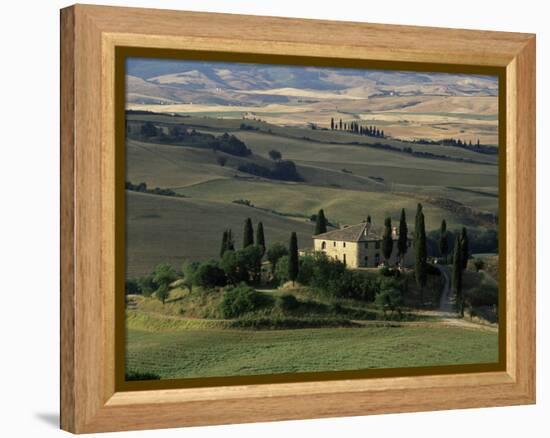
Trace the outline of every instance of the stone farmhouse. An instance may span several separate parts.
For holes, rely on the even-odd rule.
[[[376,267],[385,261],[382,252],[382,246],[383,228],[375,227],[370,223],[365,222],[359,224],[348,226],[321,234],[313,236],[314,244],[314,251],[324,252],[327,256],[343,262],[348,268]],[[400,262],[397,246],[398,232],[397,227],[393,227],[392,234],[394,245],[389,264],[394,265]],[[408,240],[408,249],[406,253],[403,266],[411,266],[414,264],[414,254],[412,246],[412,239],[409,235]]]

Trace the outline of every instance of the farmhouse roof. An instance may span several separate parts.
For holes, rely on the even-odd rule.
[[[379,227],[375,227],[371,223],[367,222],[349,226],[313,236],[314,239],[329,240],[344,241],[355,242],[371,240],[378,240],[382,239],[383,233],[383,229]]]

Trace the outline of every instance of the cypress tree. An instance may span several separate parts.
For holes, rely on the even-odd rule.
[[[404,261],[405,255],[408,249],[408,229],[406,221],[406,216],[405,211],[406,210],[402,209],[399,226],[399,233],[397,245],[398,247],[398,252],[402,266]]]
[[[334,118],[331,118],[331,130],[334,130]]]
[[[222,241],[220,251],[220,258],[222,258],[224,254],[227,249],[228,245],[228,232],[226,229],[223,233],[222,237]]]
[[[316,220],[315,231],[315,235],[321,234],[327,232],[327,221],[324,214],[324,210],[320,209],[317,215]]]
[[[265,253],[266,249],[264,231],[262,222],[259,222],[256,231],[256,245],[257,245],[262,248],[262,258]]]
[[[370,224],[372,223],[372,220],[370,215],[368,215],[367,218],[367,223]]]
[[[244,225],[243,236],[243,248],[245,248],[249,246],[254,244],[253,229],[253,227],[252,222],[250,218],[246,218]]]
[[[418,286],[421,290],[421,294],[422,306],[423,304],[423,289],[427,282],[427,261],[426,236],[425,231],[424,216],[421,209],[417,217],[415,245],[415,279]]]
[[[229,250],[234,251],[235,249],[234,241],[233,238],[232,231],[233,230],[229,229],[227,231],[227,241],[226,250]]]
[[[414,240],[414,245],[416,246],[418,238],[418,234],[419,230],[418,228],[419,224],[419,217],[422,212],[422,208],[423,208],[421,203],[417,203],[417,208],[415,216],[415,221]]]
[[[292,281],[294,285],[298,276],[299,266],[298,245],[296,232],[292,232],[290,239],[289,249],[288,272],[288,278]]]
[[[342,124],[343,126],[342,120],[341,118],[339,121],[339,129],[342,130]]]
[[[464,303],[462,291],[462,256],[461,239],[457,232],[453,256],[452,286],[453,290],[456,295],[456,301],[457,311],[464,317]]]
[[[393,249],[393,244],[392,231],[391,218],[387,217],[385,220],[384,232],[382,240],[382,252],[384,256],[387,265],[389,265],[389,260],[391,256]]]
[[[461,242],[460,241],[461,247],[461,254],[462,268],[464,271],[467,267],[469,255],[469,241],[467,233],[467,230],[464,226],[462,229],[460,238]]]
[[[445,258],[445,263],[447,263],[447,255],[449,250],[448,237],[447,228],[445,219],[443,219],[441,224],[440,231],[439,248],[441,256]]]

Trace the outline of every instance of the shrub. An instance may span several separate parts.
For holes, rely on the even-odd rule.
[[[498,285],[491,279],[488,276],[484,275],[478,287],[470,290],[466,290],[464,294],[466,301],[472,306],[490,306],[498,304]]]
[[[127,370],[125,373],[125,380],[127,381],[158,380],[160,379],[160,376],[154,373],[150,372],[144,372],[131,370]]]
[[[138,281],[137,279],[126,279],[125,284],[125,293],[128,294],[139,294],[140,292]]]
[[[395,281],[387,280],[381,284],[380,291],[376,294],[375,301],[376,305],[383,311],[385,316],[387,311],[391,311],[390,318],[393,314],[396,310],[401,316],[401,307],[403,304],[403,299],[401,291]]]
[[[224,270],[219,267],[218,262],[212,260],[200,264],[196,270],[193,275],[193,283],[198,286],[208,289],[213,288],[217,286],[224,286],[226,283],[226,276]]]
[[[315,267],[315,257],[308,255],[300,258],[299,263],[299,270],[297,280],[300,284],[309,285],[313,276]]]
[[[138,288],[141,294],[147,297],[151,296],[156,287],[156,286],[153,280],[153,275],[147,275],[149,276],[144,276],[139,278],[137,281]]]
[[[284,311],[294,310],[298,307],[300,303],[294,295],[290,294],[285,294],[278,297],[277,303],[280,308]]]
[[[289,261],[289,255],[285,255],[281,257],[277,261],[274,272],[274,276],[278,283],[281,285],[289,281],[288,269]]]
[[[245,284],[243,283],[238,286],[225,290],[219,309],[224,318],[235,318],[258,309],[266,304],[266,297]]]

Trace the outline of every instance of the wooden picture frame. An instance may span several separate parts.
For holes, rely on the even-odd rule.
[[[535,403],[535,35],[525,34],[356,23],[80,5],[61,10],[61,429],[77,433],[233,423],[525,404]],[[223,386],[127,391],[119,389],[115,367],[116,332],[124,329],[124,321],[115,319],[117,280],[114,260],[116,256],[116,191],[115,146],[117,133],[115,129],[116,52],[119,47],[132,47],[270,56],[367,60],[373,64],[387,62],[419,69],[428,64],[489,67],[499,71],[504,79],[505,126],[499,131],[505,135],[505,179],[501,188],[506,191],[505,263],[500,263],[506,274],[504,360],[502,370],[378,377],[260,384],[249,383]]]

